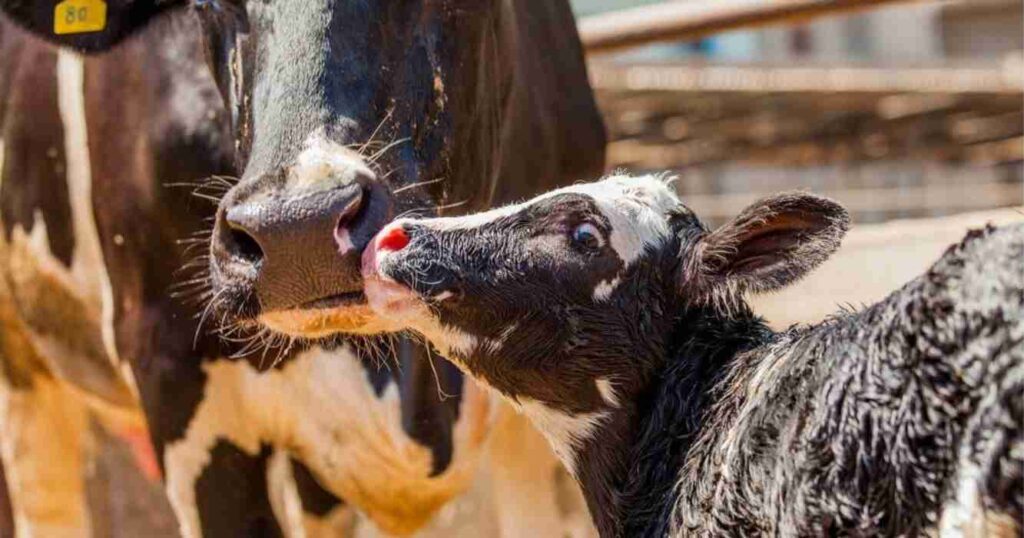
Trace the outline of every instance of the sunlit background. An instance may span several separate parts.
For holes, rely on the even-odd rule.
[[[611,142],[608,152],[610,166],[641,170],[673,169],[680,172],[679,188],[694,209],[717,224],[763,193],[791,188],[805,188],[834,197],[849,207],[858,223],[933,216],[1022,204],[1022,173],[1022,88],[1024,84],[1022,4],[1019,0],[972,0],[957,2],[910,2],[849,14],[818,17],[800,24],[789,23],[727,32],[691,42],[657,44],[591,58],[591,74],[608,126]],[[629,0],[574,0],[576,13],[583,17],[654,2]],[[711,7],[717,2],[683,0]]]

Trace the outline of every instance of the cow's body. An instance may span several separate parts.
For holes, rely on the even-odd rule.
[[[294,459],[282,468],[294,477],[308,530],[332,525],[349,504],[361,509],[386,532],[405,533],[420,527],[441,505],[468,487],[481,453],[493,410],[487,398],[445,364],[436,363],[438,382],[420,347],[396,340],[388,349],[364,340],[336,341],[271,350],[223,340],[201,321],[204,305],[189,305],[170,297],[174,284],[190,277],[176,271],[189,258],[179,240],[209,230],[213,207],[175,184],[198,181],[215,174],[239,175],[238,141],[220,95],[204,61],[194,14],[185,10],[162,15],[134,37],[103,55],[84,57],[54,47],[0,19],[0,205],[5,233],[0,244],[0,307],[4,426],[0,438],[19,533],[41,536],[82,535],[89,525],[81,490],[87,420],[94,412],[113,428],[136,428],[147,422],[163,470],[171,503],[186,536],[275,535],[298,520],[275,482],[283,455]],[[554,127],[525,117],[501,128],[499,163],[488,162],[479,184],[454,184],[455,193],[483,205],[494,197],[522,196],[550,182],[570,181],[600,166],[603,149],[596,143],[575,159],[560,159],[561,149],[546,143],[528,148],[539,156],[533,166],[513,157],[507,148],[553,137]],[[536,62],[524,67],[509,107],[547,110],[551,81],[526,84],[530,77],[548,77],[554,66]],[[592,105],[545,118],[554,123],[574,115],[592,131],[596,116]],[[536,182],[508,183],[504,174],[526,167]],[[504,3],[502,10],[525,28],[523,4]],[[399,364],[381,369],[379,360],[398,355]]]

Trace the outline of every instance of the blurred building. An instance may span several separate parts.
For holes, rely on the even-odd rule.
[[[817,18],[808,23],[726,33],[693,43],[660,44],[591,60],[591,73],[610,131],[609,165],[634,169],[675,169],[681,173],[680,189],[694,208],[715,222],[728,217],[764,192],[804,187],[844,201],[861,223],[904,217],[936,216],[972,210],[1021,204],[1024,199],[1024,108],[1022,0],[971,0],[958,2],[918,2],[875,9],[848,15]],[[632,6],[637,2],[610,0],[577,0],[574,4],[579,14]]]

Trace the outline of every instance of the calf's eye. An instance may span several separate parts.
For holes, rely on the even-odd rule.
[[[590,223],[583,223],[574,228],[571,235],[572,243],[576,246],[588,250],[599,250],[603,245],[603,241],[600,230],[594,225]]]

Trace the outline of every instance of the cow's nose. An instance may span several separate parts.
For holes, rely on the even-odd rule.
[[[360,294],[362,284],[359,268],[359,253],[389,218],[389,196],[370,171],[348,175],[343,185],[328,187],[307,185],[299,189],[279,188],[272,195],[261,195],[257,192],[236,201],[226,199],[217,222],[214,239],[214,258],[227,258],[220,270],[235,270],[254,279],[256,295],[264,312],[301,307],[330,306],[331,300]]]
[[[241,256],[259,264],[264,263],[266,259],[295,260],[301,253],[322,250],[317,247],[322,238],[332,239],[339,228],[344,226],[357,215],[362,206],[365,195],[362,185],[353,184],[346,187],[311,193],[277,203],[273,200],[262,200],[235,205],[225,211],[225,220]]]

